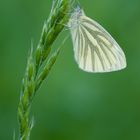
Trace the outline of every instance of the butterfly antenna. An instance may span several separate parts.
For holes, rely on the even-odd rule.
[[[75,7],[76,0],[70,0],[72,11],[74,11]]]
[[[75,10],[75,6],[76,8],[77,6],[81,8],[81,4],[80,4],[79,0],[71,0],[71,4],[72,2],[71,6],[73,10]]]
[[[79,6],[81,9],[81,5],[79,1],[80,0],[76,0],[77,6]]]
[[[70,0],[71,6],[75,6],[74,5],[76,2],[76,0]]]

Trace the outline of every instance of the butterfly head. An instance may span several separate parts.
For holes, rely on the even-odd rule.
[[[84,15],[84,12],[82,8],[78,5],[74,10],[74,12],[72,14],[72,18],[75,19],[79,19],[80,16]]]
[[[74,10],[74,12],[79,13],[81,12],[81,8],[78,4],[77,6]]]
[[[74,29],[80,25],[81,19],[80,17],[84,15],[85,15],[83,9],[78,5],[74,10],[71,15],[71,17],[69,23],[68,23],[70,27],[74,27],[72,28]]]

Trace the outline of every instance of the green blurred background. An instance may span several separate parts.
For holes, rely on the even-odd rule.
[[[140,140],[140,42],[140,0],[80,0],[81,4],[88,16],[96,20],[108,30],[122,47],[126,54],[128,66],[125,70],[113,73],[99,74],[92,74],[81,71],[77,66],[74,60],[71,39],[68,40],[60,55],[58,60],[52,70],[47,81],[43,83],[42,87],[34,101],[32,108],[32,113],[35,118],[35,126],[32,131],[31,138],[33,140]],[[41,0],[37,1],[33,0],[0,0],[0,140],[8,140],[12,139],[14,130],[18,136],[17,109],[17,103],[18,105],[22,76],[23,78],[28,53],[30,46],[31,39],[33,38],[36,46],[37,45],[41,32],[43,23],[49,13],[51,5],[51,0]],[[57,46],[62,40],[61,36],[54,45]]]

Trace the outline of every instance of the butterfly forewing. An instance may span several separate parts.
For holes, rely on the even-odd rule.
[[[125,56],[122,50],[117,43],[107,31],[99,24],[95,21],[91,19],[84,14],[83,10],[81,10],[73,13],[70,23],[71,29],[70,27],[73,42],[75,59],[81,69],[88,72],[107,72],[114,71],[122,69],[126,67],[126,61]]]

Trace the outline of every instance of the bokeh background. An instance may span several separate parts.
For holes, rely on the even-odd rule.
[[[77,66],[74,60],[71,39],[68,39],[60,55],[58,60],[52,70],[47,81],[43,83],[42,88],[37,92],[39,93],[33,102],[32,113],[35,118],[35,126],[33,129],[31,136],[31,140],[140,140],[140,41],[140,0],[80,0],[82,6],[88,16],[96,20],[107,29],[122,47],[127,57],[128,67],[124,70],[117,72],[101,74],[92,74],[81,71]],[[33,0],[0,0],[0,140],[8,140],[12,139],[14,130],[17,137],[18,133],[17,108],[20,93],[21,81],[24,74],[28,52],[29,51],[31,39],[34,38],[35,47],[38,43],[44,21],[48,15],[51,7],[51,0],[41,0],[37,1]],[[56,48],[62,40],[61,36],[54,45]]]

